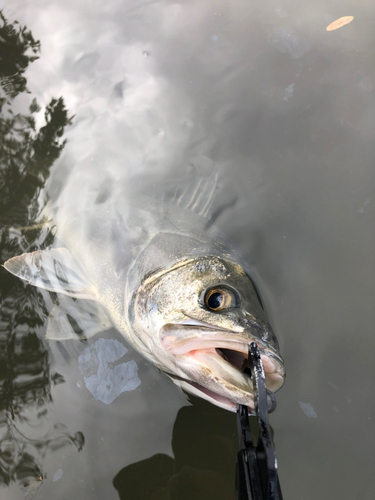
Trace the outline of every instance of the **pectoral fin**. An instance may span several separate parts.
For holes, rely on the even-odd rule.
[[[58,340],[76,339],[80,340],[87,339],[102,331],[109,329],[112,325],[107,315],[98,302],[90,300],[75,300],[66,296],[60,296],[49,316],[46,337],[47,339]]]
[[[94,287],[90,283],[82,269],[75,261],[71,253],[65,248],[56,248],[52,249],[23,254],[12,258],[5,262],[4,266],[9,272],[33,285],[53,292],[60,293],[73,297],[96,300],[96,295]]]

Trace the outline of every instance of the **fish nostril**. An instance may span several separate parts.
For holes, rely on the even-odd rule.
[[[275,411],[277,405],[276,398],[273,392],[268,389],[266,389],[267,396],[267,400],[268,412],[270,413],[274,411]]]
[[[246,319],[251,322],[252,322],[256,321],[256,317],[254,316],[246,310],[243,310],[243,314]]]

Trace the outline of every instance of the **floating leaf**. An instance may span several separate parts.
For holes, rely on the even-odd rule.
[[[327,32],[328,31],[332,31],[338,29],[351,22],[354,18],[353,16],[344,16],[334,21],[326,27]]]

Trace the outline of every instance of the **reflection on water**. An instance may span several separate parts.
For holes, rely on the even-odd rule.
[[[174,459],[164,454],[157,454],[147,459],[130,465],[124,468],[114,477],[113,484],[119,494],[120,500],[125,500],[129,498],[133,500],[230,500],[234,499],[235,468],[237,447],[237,441],[234,415],[228,412],[221,411],[206,402],[190,396],[194,406],[180,408],[173,428],[172,445]]]
[[[53,399],[51,393],[51,387],[64,382],[64,377],[50,369],[48,347],[39,335],[47,314],[47,308],[42,295],[36,288],[27,286],[0,268],[0,475],[0,486],[16,482],[27,487],[27,498],[31,499],[45,479],[43,462],[48,452],[57,450],[72,443],[80,451],[85,443],[82,432],[71,433],[63,424],[56,424],[51,428],[48,416]],[[42,229],[40,222],[38,196],[49,174],[50,169],[64,147],[63,135],[65,127],[71,123],[63,99],[52,99],[45,111],[45,125],[37,130],[33,114],[40,109],[36,101],[29,98],[30,104],[28,113],[15,112],[12,107],[14,99],[21,94],[28,94],[27,84],[24,73],[28,65],[38,58],[40,43],[34,39],[31,32],[16,22],[10,24],[0,12],[0,51],[0,83],[2,94],[0,101],[0,192],[0,262],[4,261],[11,256],[34,248],[38,245],[50,245],[54,239],[52,233]]]
[[[171,182],[191,165],[222,172],[225,180],[218,198],[229,207],[215,219],[253,265],[285,358],[288,375],[286,385],[278,396],[278,410],[271,416],[284,498],[311,500],[318,498],[373,500],[374,495],[373,452],[375,447],[373,382],[375,375],[374,298],[374,144],[375,90],[373,4],[364,0],[343,3],[320,0],[306,4],[297,0],[260,2],[211,0],[140,2],[136,0],[112,0],[101,2],[11,0],[2,14],[29,26],[21,36],[18,24],[6,29],[4,18],[0,23],[0,63],[1,88],[0,145],[1,262],[18,253],[52,243],[53,235],[39,225],[43,217],[36,202],[53,160],[61,153],[63,128],[70,138],[48,181],[47,190],[53,204],[69,182],[77,187],[73,193],[79,201],[84,183],[94,174],[106,192],[105,177],[123,180],[128,170],[139,175],[163,171]],[[38,418],[67,422],[70,432],[83,431],[86,443],[79,455],[73,445],[69,459],[60,464],[69,448],[60,449],[51,468],[35,448],[28,449],[39,469],[34,468],[33,477],[48,471],[48,480],[31,482],[39,499],[68,498],[117,500],[143,490],[147,479],[163,494],[172,494],[173,476],[182,477],[182,470],[217,471],[214,455],[193,436],[202,436],[200,416],[183,419],[174,430],[174,441],[182,443],[183,451],[169,447],[176,413],[187,400],[176,388],[130,348],[123,361],[136,360],[141,384],[136,390],[122,393],[109,406],[94,398],[85,386],[77,358],[97,340],[52,342],[49,367],[41,326],[48,311],[37,289],[27,287],[0,268],[1,319],[1,437],[14,433],[13,446],[24,439],[11,427],[14,423],[26,438],[45,441],[54,424],[31,430],[38,412],[49,411]],[[327,33],[326,27],[340,17],[354,15],[352,23]],[[64,102],[75,117],[73,126],[65,130],[68,118]],[[5,500],[21,500],[10,484]],[[212,422],[231,416],[216,408]],[[230,438],[226,421],[216,437]],[[29,30],[42,41],[43,57],[39,57],[39,43],[30,36]],[[12,467],[4,462],[5,477],[15,476]],[[77,166],[85,162],[85,176],[74,174]],[[49,109],[46,124],[37,104]],[[55,472],[63,469],[62,479],[52,482]],[[122,341],[113,330],[103,336]],[[51,96],[64,96],[65,101],[51,101]],[[21,426],[17,415],[30,419]]]
[[[1,61],[1,84],[3,95],[1,99],[1,107],[5,103],[10,104],[10,100],[14,99],[18,94],[27,91],[26,80],[24,74],[29,64],[37,59],[40,48],[40,42],[35,40],[30,30],[25,27],[20,27],[17,21],[10,23],[5,17],[3,11],[0,11],[0,29],[1,43],[0,47]]]

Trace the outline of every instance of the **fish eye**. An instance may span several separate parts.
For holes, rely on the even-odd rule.
[[[219,311],[227,308],[236,306],[238,302],[236,295],[232,291],[227,288],[222,287],[218,287],[209,290],[206,292],[204,300],[205,305],[209,310],[214,311]]]

